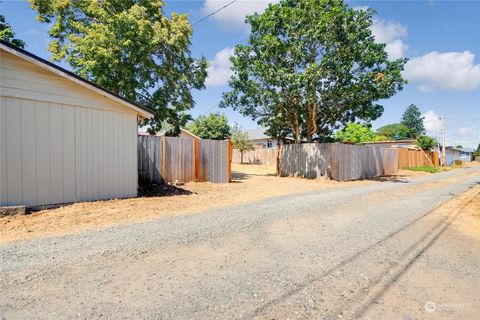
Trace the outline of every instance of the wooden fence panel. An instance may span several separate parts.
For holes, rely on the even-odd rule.
[[[249,163],[269,165],[276,165],[276,149],[266,148],[256,148],[255,150],[249,151],[245,151],[243,157],[243,163]],[[232,161],[235,163],[241,163],[241,152],[234,148],[232,156],[233,156]]]
[[[295,176],[309,178],[318,178],[322,176],[329,177],[335,180],[344,181],[374,177],[387,174],[393,175],[398,173],[398,157],[396,149],[391,149],[376,147],[352,145],[336,143],[330,144],[321,144],[314,143],[310,144],[294,144],[283,146],[280,150],[280,159],[279,172],[280,176]]]
[[[229,183],[231,173],[230,162],[230,140],[221,141],[172,137],[139,136],[137,145],[138,153],[138,173],[140,182],[149,183],[176,182],[207,181],[218,183]]]
[[[230,172],[229,161],[230,157],[229,152],[229,141],[225,140],[213,140],[201,139],[199,142],[199,147],[200,151],[199,156],[199,175],[198,177],[199,181],[208,181],[216,183],[228,183],[230,179]]]
[[[163,156],[162,158],[163,141],[161,137],[151,136],[153,137],[145,136],[139,136],[138,139],[137,149],[138,151],[138,166],[139,178],[141,182],[151,182],[158,183],[162,181],[163,177],[162,169],[163,167]]]
[[[292,176],[310,178],[318,178],[322,176],[326,177],[328,174],[328,144],[318,144],[290,144],[281,146],[280,151],[280,176]]]
[[[438,166],[439,164],[438,152],[431,152],[420,150],[402,148],[398,148],[398,169],[401,169],[409,167],[424,166]]]
[[[164,179],[169,182],[173,182],[177,181],[186,182],[194,181],[194,170],[195,160],[193,151],[193,143],[191,138],[169,137],[165,137],[165,162],[166,162]]]

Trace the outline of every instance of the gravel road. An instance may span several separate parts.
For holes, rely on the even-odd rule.
[[[106,229],[90,231],[66,236],[17,241],[0,246],[1,269],[0,282],[0,315],[6,319],[143,319],[305,318],[335,319],[360,317],[371,296],[390,283],[394,275],[400,272],[438,238],[453,216],[430,214],[435,208],[480,183],[480,167],[455,170],[436,175],[375,183],[360,187],[346,187],[314,191],[181,216],[165,217],[150,221],[126,224]]]

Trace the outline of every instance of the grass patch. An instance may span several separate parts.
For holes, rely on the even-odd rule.
[[[432,166],[417,166],[415,167],[407,167],[403,169],[407,170],[416,171],[421,171],[431,173],[436,173],[440,172],[440,168]]]

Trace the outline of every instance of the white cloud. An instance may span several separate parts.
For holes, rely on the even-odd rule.
[[[407,36],[408,31],[407,27],[397,22],[393,21],[386,22],[383,20],[374,20],[371,30],[377,42],[386,44],[386,50],[389,56],[392,60],[404,57],[406,52],[408,49],[408,45],[405,44],[401,38],[403,38]]]
[[[439,90],[460,91],[465,91],[474,90],[480,87],[480,64],[474,64],[475,55],[469,51],[459,52],[453,52],[441,53],[434,51],[419,57],[412,58],[407,64],[404,71],[404,76],[409,80],[413,82],[418,82],[420,91],[425,92],[431,92]]]
[[[431,110],[430,110],[423,114],[424,120],[424,126],[426,131],[428,135],[435,136],[437,135],[437,130],[439,130],[441,126],[441,122],[439,118],[439,116],[435,111]]]
[[[462,145],[463,147],[467,147],[476,148],[478,144],[480,141],[478,140],[480,131],[477,127],[471,126],[467,126],[469,127],[461,127],[456,130],[451,145],[455,146],[458,145]]]
[[[207,69],[208,76],[206,80],[206,87],[218,86],[222,86],[227,84],[231,76],[232,72],[230,69],[231,65],[229,58],[234,52],[234,48],[227,47],[220,51],[216,53],[215,58],[209,62],[209,66]]]
[[[43,35],[41,34],[46,35],[46,32],[43,31],[39,29],[35,28],[31,28],[25,32],[24,33],[25,35],[30,36],[36,36],[41,35]]]
[[[267,8],[269,3],[275,3],[279,0],[239,0],[212,16],[212,19],[216,20],[221,23],[225,27],[235,30],[239,30],[244,31],[248,30],[248,26],[245,22],[245,17],[256,12],[263,12],[265,8]],[[202,10],[204,14],[209,14],[217,10],[231,2],[232,1],[216,0],[205,0]]]

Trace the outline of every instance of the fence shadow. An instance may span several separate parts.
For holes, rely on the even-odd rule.
[[[140,184],[138,188],[138,197],[165,197],[182,195],[186,195],[197,194],[193,192],[176,186],[164,184]]]
[[[410,183],[410,181],[403,179],[402,180],[402,176],[379,176],[377,177],[373,177],[365,178],[364,180],[374,181],[379,182],[383,182],[402,183]]]
[[[274,177],[278,176],[274,173],[248,173],[237,171],[232,171],[231,178],[231,182],[240,181],[248,179],[250,177],[263,177],[261,176],[268,177]]]

